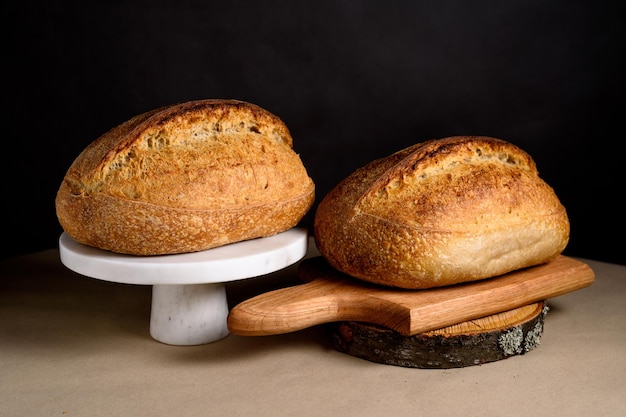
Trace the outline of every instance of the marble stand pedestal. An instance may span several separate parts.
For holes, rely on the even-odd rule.
[[[155,340],[172,345],[194,345],[210,343],[228,336],[227,319],[229,311],[224,283],[264,275],[290,266],[305,256],[308,244],[308,234],[305,228],[294,228],[273,236],[249,240],[199,252],[173,255],[144,256],[123,255],[80,244],[64,233],[59,238],[60,261],[68,268],[82,275],[106,281],[152,286],[152,297],[150,333]]]

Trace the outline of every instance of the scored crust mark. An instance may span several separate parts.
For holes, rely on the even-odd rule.
[[[224,137],[233,136],[260,137],[292,147],[292,139],[287,128],[279,118],[256,105],[234,100],[202,100],[164,107],[136,117],[123,124],[121,128],[122,132],[112,131],[113,137],[120,137],[121,132],[124,139],[106,153],[94,171],[101,172],[102,179],[119,171],[123,171],[129,167],[133,170],[146,170],[147,166],[135,165],[138,156],[145,154],[158,154],[173,148],[183,149],[187,152],[206,152],[221,144]]]
[[[371,186],[367,193],[360,198],[361,202],[373,193],[378,198],[383,198],[391,195],[405,186],[412,186],[431,177],[443,175],[457,175],[459,165],[466,165],[477,166],[495,164],[500,164],[513,170],[524,170],[537,174],[536,165],[532,159],[527,153],[507,142],[494,138],[466,136],[468,137],[454,137],[437,140],[431,140],[411,146],[394,154],[387,158],[390,162],[389,166]],[[367,166],[362,169],[371,169]]]
[[[293,186],[290,176],[300,177],[302,173],[285,172],[281,181],[269,181],[277,170],[276,165],[290,159],[285,166],[298,166],[297,156],[291,148],[292,140],[287,128],[277,117],[258,107],[245,102],[208,100],[167,107],[134,118],[103,136],[98,142],[109,142],[109,138],[117,139],[106,153],[97,151],[94,146],[85,159],[93,159],[96,165],[77,169],[79,179],[69,178],[75,195],[103,192],[120,197],[158,204],[177,206],[190,202],[189,208],[201,208],[222,205],[228,200],[238,204],[237,195],[243,200],[248,200],[262,189],[271,192],[270,187]],[[197,198],[211,188],[211,193],[221,192],[221,196],[212,195],[210,199]],[[190,194],[193,184],[204,188]],[[300,190],[301,195],[308,190]]]

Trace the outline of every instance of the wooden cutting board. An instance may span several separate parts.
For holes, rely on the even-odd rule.
[[[525,306],[587,287],[595,280],[595,274],[587,264],[564,255],[549,263],[516,271],[490,279],[451,286],[420,290],[406,290],[374,285],[353,278],[335,270],[321,257],[305,259],[299,266],[299,275],[306,283],[264,293],[244,301],[232,308],[227,321],[228,329],[232,334],[250,336],[270,335],[287,333],[326,323],[348,321],[375,324],[395,331],[402,335],[411,336]]]

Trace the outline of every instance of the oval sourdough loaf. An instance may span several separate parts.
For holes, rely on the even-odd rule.
[[[492,277],[514,270],[547,262],[557,257],[568,243],[570,227],[566,211],[550,186],[539,177],[535,162],[526,152],[506,141],[487,137],[451,137],[417,144],[362,167],[343,180],[322,199],[315,213],[314,226],[315,243],[320,252],[335,269],[357,278],[383,285],[414,289],[442,286]]]
[[[292,138],[286,126],[278,117],[255,105],[241,101],[216,99],[192,101],[164,107],[137,116],[114,128],[87,146],[69,168],[56,196],[56,212],[61,225],[70,237],[81,243],[110,251],[135,255],[158,255],[199,251],[253,238],[269,236],[294,227],[312,206],[314,199],[314,185],[298,155],[294,152]]]

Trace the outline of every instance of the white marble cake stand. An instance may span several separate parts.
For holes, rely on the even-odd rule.
[[[228,336],[227,319],[229,311],[224,283],[263,275],[288,267],[304,257],[308,246],[308,231],[303,228],[294,228],[273,236],[245,241],[199,252],[173,255],[145,256],[122,255],[80,244],[64,233],[60,236],[59,245],[61,262],[70,269],[85,276],[112,282],[146,285],[152,285],[152,296],[150,334],[155,340],[172,345],[194,345],[210,343]]]

